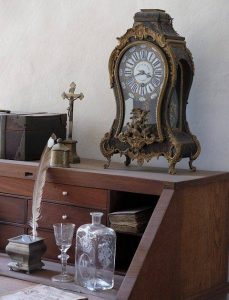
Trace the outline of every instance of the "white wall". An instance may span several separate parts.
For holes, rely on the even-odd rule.
[[[116,111],[116,106],[112,91],[109,87],[108,61],[110,53],[117,44],[116,37],[121,36],[133,23],[133,14],[143,8],[160,8],[166,10],[174,19],[174,29],[186,38],[187,44],[193,55],[196,69],[194,80],[190,95],[187,115],[191,131],[196,134],[201,143],[202,152],[195,164],[199,169],[216,170],[229,170],[229,140],[228,136],[229,120],[228,116],[229,106],[229,18],[229,0],[223,0],[187,0],[60,0],[0,0],[0,108],[21,111],[35,112],[39,111],[56,112],[66,112],[67,104],[61,97],[62,91],[67,91],[71,81],[75,81],[79,92],[83,92],[85,96],[84,100],[75,104],[74,121],[74,134],[78,141],[78,152],[80,156],[99,159],[103,158],[99,149],[99,143],[105,132],[109,131]],[[161,157],[159,160],[153,159],[150,164],[154,166],[167,166],[165,160]],[[187,167],[186,160],[177,165],[181,167]]]

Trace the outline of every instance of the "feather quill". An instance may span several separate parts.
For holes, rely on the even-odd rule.
[[[46,178],[46,172],[50,164],[51,153],[51,149],[53,145],[56,138],[55,134],[52,134],[45,147],[42,153],[38,168],[36,179],[34,185],[32,200],[32,217],[30,223],[31,228],[32,226],[32,235],[34,240],[37,235],[37,233],[38,221],[40,217],[41,209],[41,204],[42,196]]]

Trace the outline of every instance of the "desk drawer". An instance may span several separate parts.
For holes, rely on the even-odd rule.
[[[5,251],[5,248],[8,243],[8,239],[14,237],[21,235],[27,232],[23,225],[19,226],[4,224],[0,224],[0,251]]]
[[[72,205],[67,205],[52,203],[47,202],[43,201],[41,207],[41,217],[38,223],[39,228],[53,229],[53,224],[63,222],[73,223],[76,224],[76,228],[77,228],[83,224],[90,223],[91,223],[91,219],[90,212],[94,210],[90,209],[76,207]],[[31,218],[31,201],[29,201],[29,214],[30,214],[29,218]],[[105,225],[106,219],[106,215],[104,215],[102,221]],[[64,218],[63,220],[62,216],[66,216],[65,220]]]
[[[16,197],[9,196],[5,195],[0,195],[0,222],[8,222],[24,224],[26,221],[27,203],[27,199]]]
[[[34,181],[32,180],[27,179],[15,178],[5,177],[1,176],[0,179],[0,189],[1,193],[5,193],[23,196],[31,197],[33,192]]]
[[[82,187],[62,184],[46,183],[44,190],[43,198],[55,201],[59,201],[67,203],[73,203],[78,206],[83,207],[106,210],[107,206],[108,195],[107,190]]]

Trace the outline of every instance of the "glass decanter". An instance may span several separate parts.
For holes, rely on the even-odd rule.
[[[105,226],[101,222],[101,218],[104,214],[100,212],[93,212],[89,214],[92,216],[92,223],[83,225],[78,228],[76,235],[76,254],[75,279],[78,284],[90,290],[104,290],[113,288],[114,282],[115,256],[116,250],[116,234],[114,230]]]

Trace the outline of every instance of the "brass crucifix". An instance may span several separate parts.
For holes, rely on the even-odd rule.
[[[67,141],[66,139],[63,143],[69,148],[70,152],[70,159],[69,157],[70,163],[78,163],[80,162],[80,158],[78,156],[76,152],[76,145],[77,141],[72,139],[73,123],[73,111],[74,101],[78,99],[82,100],[84,97],[85,96],[81,93],[79,94],[75,94],[76,85],[73,81],[70,85],[69,92],[67,93],[63,92],[62,97],[63,99],[67,99],[69,101],[68,114],[68,120],[69,120],[68,124],[68,128]]]
[[[63,99],[67,99],[69,100],[68,115],[69,120],[68,129],[68,139],[72,140],[72,136],[73,122],[73,109],[74,101],[78,99],[82,100],[84,97],[85,96],[81,93],[79,94],[75,94],[76,85],[73,81],[70,85],[69,93],[67,93],[63,92],[62,97]]]

